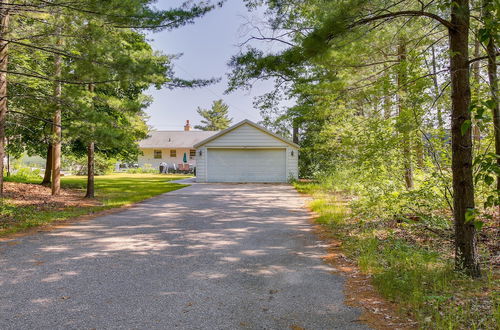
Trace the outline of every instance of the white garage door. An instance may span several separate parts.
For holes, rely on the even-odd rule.
[[[207,182],[286,182],[286,161],[285,159],[286,153],[285,149],[208,149],[208,157]]]

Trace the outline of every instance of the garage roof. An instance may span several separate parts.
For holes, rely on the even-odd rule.
[[[226,134],[232,131],[245,124],[247,124],[279,140],[296,148],[300,148],[301,147],[297,144],[276,134],[257,124],[247,119],[246,119],[226,129],[219,132],[213,132],[217,133],[201,141],[194,145],[195,149]]]
[[[144,149],[149,148],[194,148],[194,145],[218,133],[218,131],[153,131],[149,133],[149,137],[139,142],[139,147]]]

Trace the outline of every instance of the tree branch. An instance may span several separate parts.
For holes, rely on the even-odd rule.
[[[370,17],[358,20],[351,24],[350,27],[353,27],[384,19],[390,19],[400,17],[406,17],[410,16],[419,17],[426,17],[431,18],[439,22],[445,26],[449,29],[453,29],[454,28],[453,24],[449,21],[435,14],[423,11],[407,10],[409,11],[403,11],[384,14]]]

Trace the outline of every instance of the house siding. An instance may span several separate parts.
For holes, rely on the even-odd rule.
[[[205,147],[201,147],[197,149],[196,158],[196,165],[197,163],[196,172],[196,177],[198,182],[206,182],[206,178],[207,164],[206,160],[207,158],[207,148]],[[200,154],[200,150],[201,152],[201,157]]]
[[[207,182],[207,176],[208,166],[207,162],[209,153],[213,150],[222,148],[226,149],[282,149],[286,152],[285,159],[287,180],[292,178],[297,180],[298,176],[298,148],[290,145],[263,131],[248,124],[245,124],[204,144],[197,149],[197,182]],[[202,152],[202,156],[199,156],[200,149]],[[293,150],[294,155],[291,154]]]
[[[287,179],[298,179],[298,161],[299,151],[297,148],[289,147],[287,149]],[[294,155],[292,157],[292,150]]]
[[[187,163],[193,166],[196,166],[196,157],[191,157],[194,159],[190,159],[189,152],[195,149],[187,149],[181,148],[177,149],[151,148],[141,149],[142,155],[139,155],[138,160],[138,164],[141,168],[145,167],[145,164],[149,164],[154,168],[159,168],[160,163],[165,162],[171,167],[174,163],[177,168],[178,164],[183,164],[183,159],[184,153],[187,153],[188,159]],[[154,159],[154,150],[162,150],[162,159]],[[176,150],[176,157],[170,157],[170,150]]]
[[[205,144],[204,147],[287,147],[287,144],[264,132],[254,127],[247,124],[245,124]]]

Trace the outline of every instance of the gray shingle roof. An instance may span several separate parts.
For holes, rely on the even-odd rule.
[[[218,131],[151,131],[149,134],[150,137],[146,139],[139,142],[139,148],[193,148],[195,144],[196,144],[218,133]]]

